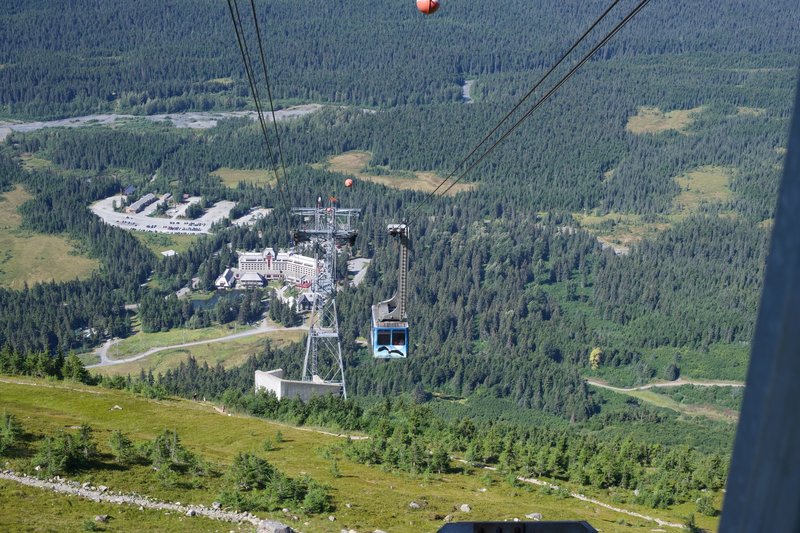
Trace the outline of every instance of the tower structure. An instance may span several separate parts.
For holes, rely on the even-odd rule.
[[[327,208],[319,197],[314,208],[293,208],[291,213],[300,219],[300,223],[294,234],[295,243],[307,242],[313,247],[317,267],[312,284],[313,298],[306,349],[303,366],[302,380],[306,381],[340,385],[343,397],[347,396],[345,375],[338,324],[338,319],[335,299],[337,270],[336,265],[338,246],[345,243],[353,244],[357,233],[354,226],[360,214],[360,209],[338,209],[335,198],[330,198]]]

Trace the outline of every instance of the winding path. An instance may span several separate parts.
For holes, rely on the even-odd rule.
[[[176,349],[229,341],[270,332],[281,331],[294,331],[308,329],[304,326],[293,327],[289,328],[264,323],[256,328],[221,337],[184,343],[168,346],[155,347],[137,355],[121,359],[110,359],[108,356],[108,351],[114,344],[118,343],[122,339],[112,339],[106,342],[97,352],[101,359],[100,363],[85,367],[88,369],[111,366],[133,362],[142,359],[159,352],[167,350]]]
[[[735,381],[701,380],[684,379],[680,378],[674,381],[655,382],[635,387],[629,388],[615,387],[597,379],[587,378],[585,383],[598,387],[614,391],[623,393],[627,392],[642,391],[654,388],[661,388],[678,387],[686,385],[691,385],[701,387],[709,387],[713,386],[726,387],[744,387],[746,383]]]

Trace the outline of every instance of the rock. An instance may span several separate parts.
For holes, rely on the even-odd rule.
[[[258,523],[257,533],[293,533],[292,528],[286,525],[276,521],[270,520],[263,520]]]
[[[335,516],[331,515],[328,518],[328,520],[332,522],[336,520]]]
[[[542,514],[540,513],[531,513],[529,514],[525,514],[526,518],[538,521],[542,520]]]
[[[39,472],[40,470],[41,472],[41,467],[42,466],[38,465],[35,467],[35,471]]]
[[[287,508],[283,508],[282,511],[283,513],[287,514],[291,511]]]
[[[350,508],[352,508],[352,504],[350,503],[346,503],[346,507],[349,509]]]
[[[520,521],[519,518],[515,518],[517,517],[513,518],[513,522],[518,522]]]
[[[97,489],[102,493],[104,493],[108,491],[108,487],[103,485],[99,485]]]
[[[452,521],[453,518],[451,514],[450,516],[449,514],[445,516],[443,520],[448,523]]]
[[[221,503],[217,501],[213,501],[211,505],[213,510],[219,510],[221,507]]]
[[[459,508],[460,511],[463,512],[467,513],[471,511],[471,507],[467,504],[462,504]]]
[[[413,501],[409,503],[409,507],[416,510],[421,508],[422,506],[418,503],[414,501]]]
[[[480,487],[479,492],[483,493],[487,492],[487,489],[484,487],[485,488],[481,488]]]
[[[110,410],[120,410],[124,409],[122,407],[118,405],[114,405]]]
[[[138,509],[139,511],[143,511],[144,510],[143,506],[139,506]]]
[[[381,530],[374,530],[373,533],[386,533],[385,531]]]
[[[89,482],[85,482],[80,486],[84,489],[89,489],[91,485]]]
[[[194,509],[190,509],[186,512],[186,516],[191,517],[197,516],[195,515],[197,514],[196,511]]]
[[[299,519],[300,518],[296,515],[293,515],[292,518],[293,521],[298,521]]]
[[[107,523],[109,519],[109,515],[98,515],[94,517],[95,522]]]

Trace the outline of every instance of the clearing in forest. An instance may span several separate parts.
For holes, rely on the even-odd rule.
[[[161,258],[161,252],[172,250],[179,254],[187,252],[193,243],[197,241],[200,237],[199,235],[187,235],[160,233],[152,233],[140,231],[132,231],[131,233],[141,242]]]
[[[0,286],[15,289],[22,289],[25,283],[31,284],[46,281],[64,281],[86,277],[99,266],[97,261],[80,255],[72,244],[67,239],[57,236],[40,234],[20,229],[22,218],[16,208],[33,197],[18,185],[14,190],[0,194]]]
[[[717,166],[703,166],[674,178],[681,191],[673,200],[671,213],[657,216],[645,222],[643,215],[613,212],[602,215],[576,212],[573,216],[580,226],[596,236],[600,243],[614,248],[617,253],[626,253],[631,244],[654,237],[656,233],[663,231],[694,213],[704,204],[724,203],[731,199],[730,181],[735,169]]]
[[[326,164],[320,165],[321,168],[326,168],[331,171],[351,175],[358,179],[380,184],[392,188],[406,190],[415,190],[423,192],[431,192],[443,181],[443,177],[434,172],[424,171],[417,171],[391,170],[386,167],[369,167],[369,163],[372,156],[369,152],[361,151],[349,151],[337,156],[330,157]],[[477,187],[477,183],[458,183],[447,194],[452,196],[458,193],[468,191]]]
[[[245,170],[247,169],[237,169],[226,167],[221,167],[210,174],[220,177],[224,185],[230,188],[235,188],[241,182],[256,185],[274,185],[275,181],[274,176],[269,170],[265,169]]]
[[[682,132],[693,122],[695,114],[701,112],[703,108],[701,107],[685,110],[675,110],[667,112],[662,112],[659,108],[643,106],[639,110],[637,114],[629,118],[626,129],[632,133],[637,134],[659,133],[665,131],[675,131]]]
[[[731,199],[731,191],[729,185],[733,170],[728,168],[716,166],[704,166],[698,168],[674,179],[682,190],[673,200],[673,216],[685,216],[697,211],[700,206],[705,203],[723,203]]]

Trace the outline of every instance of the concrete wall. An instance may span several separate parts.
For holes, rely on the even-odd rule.
[[[316,381],[309,382],[301,381],[283,380],[283,369],[277,369],[270,371],[255,371],[255,385],[256,391],[263,389],[274,393],[278,399],[287,398],[299,398],[304,401],[308,401],[314,396],[321,396],[327,394],[341,395],[341,386],[337,384],[329,384]]]

